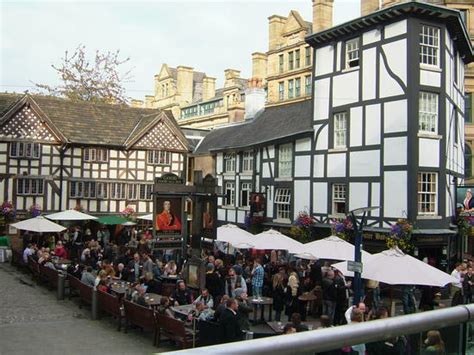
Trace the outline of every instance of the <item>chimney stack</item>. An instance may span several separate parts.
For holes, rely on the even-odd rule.
[[[248,87],[245,91],[245,113],[244,120],[251,120],[255,118],[258,114],[264,110],[265,106],[265,91],[263,88],[263,82],[261,78],[256,78],[254,77],[248,81]]]
[[[252,53],[252,78],[254,78],[265,79],[267,75],[267,56],[265,53],[255,52],[256,53]]]
[[[332,22],[333,20],[333,0],[313,0],[313,29],[312,27],[313,32],[319,32],[323,30],[327,29],[333,26]]]
[[[286,19],[288,18],[281,16],[277,15],[273,15],[268,18],[269,22],[269,50],[273,50],[279,48],[281,44],[281,39]]]
[[[183,101],[190,103],[193,99],[193,67],[179,66],[177,68],[177,81],[176,85],[177,92],[180,96]]]
[[[236,86],[237,83],[236,83],[234,79],[236,79],[240,78],[240,70],[230,69],[226,69],[224,70],[225,78],[225,82],[224,87],[229,87]]]
[[[203,78],[203,85],[202,96],[203,100],[207,100],[211,98],[215,97],[216,82],[216,78],[208,77],[207,76]]]
[[[380,1],[378,0],[361,0],[361,16],[365,16],[378,10],[379,10],[380,6]]]

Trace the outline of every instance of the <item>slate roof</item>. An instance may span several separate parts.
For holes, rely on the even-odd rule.
[[[178,125],[170,112],[154,109],[133,108],[125,105],[98,104],[87,102],[77,102],[51,96],[14,94],[0,94],[0,120],[5,119],[4,115],[17,103],[23,99],[31,100],[38,106],[41,111],[65,137],[69,143],[78,144],[103,145],[123,146],[143,133],[146,128],[165,114],[174,127],[180,132]],[[181,138],[185,141],[183,135]]]
[[[312,105],[311,100],[306,100],[301,102],[276,106],[268,107],[254,119],[240,123],[214,129],[207,135],[195,150],[193,154],[208,154],[215,151],[238,149],[249,147],[304,133],[308,133],[313,131],[312,124]]]

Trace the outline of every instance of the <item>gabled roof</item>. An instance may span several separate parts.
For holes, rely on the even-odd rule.
[[[307,133],[313,132],[312,121],[312,100],[306,100],[301,102],[269,107],[253,120],[214,129],[203,139],[194,152],[196,155],[207,154],[215,151],[243,149],[289,137]]]
[[[106,145],[124,148],[130,147],[129,143],[137,141],[159,122],[166,121],[168,127],[172,130],[174,135],[187,147],[187,142],[172,115],[161,110],[136,108],[122,105],[99,104],[87,102],[79,102],[50,96],[13,94],[0,94],[0,124],[8,120],[11,113],[16,106],[31,105],[47,123],[57,131],[64,143],[87,145]]]
[[[446,7],[413,1],[409,1],[387,7],[363,17],[358,18],[320,32],[312,34],[306,37],[306,42],[315,48],[320,47],[346,36],[352,35],[356,32],[373,28],[388,21],[404,17],[408,14],[415,16],[445,23],[463,59],[466,64],[473,62],[474,58],[473,47],[467,30],[458,10],[450,9]]]

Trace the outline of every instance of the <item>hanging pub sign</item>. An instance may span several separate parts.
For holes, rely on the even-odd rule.
[[[155,219],[155,229],[157,233],[161,235],[172,236],[181,236],[182,224],[181,198],[162,197],[159,196],[155,199],[157,212]]]
[[[252,192],[250,198],[250,216],[254,224],[256,220],[263,220],[265,217],[266,205],[265,194],[263,193]]]
[[[201,237],[209,239],[216,239],[216,224],[217,214],[216,197],[205,197],[201,199],[202,207],[202,232]]]

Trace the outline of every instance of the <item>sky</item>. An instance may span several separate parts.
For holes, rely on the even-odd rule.
[[[312,21],[312,0],[242,0],[106,1],[52,1],[18,0],[12,1],[0,0],[0,91],[16,92],[35,91],[34,83],[54,85],[58,83],[58,75],[50,65],[59,63],[66,50],[73,51],[80,44],[85,45],[88,53],[93,54],[97,49],[102,52],[120,50],[122,58],[130,57],[130,61],[123,66],[124,71],[131,69],[133,78],[124,85],[130,98],[140,99],[153,94],[153,76],[159,72],[162,62],[170,66],[187,65],[216,78],[218,88],[223,84],[224,70],[228,68],[241,70],[241,77],[251,77],[251,53],[268,51],[268,17],[274,14],[286,16],[293,9],[298,11],[306,21]],[[360,16],[359,0],[334,0],[334,25]]]

